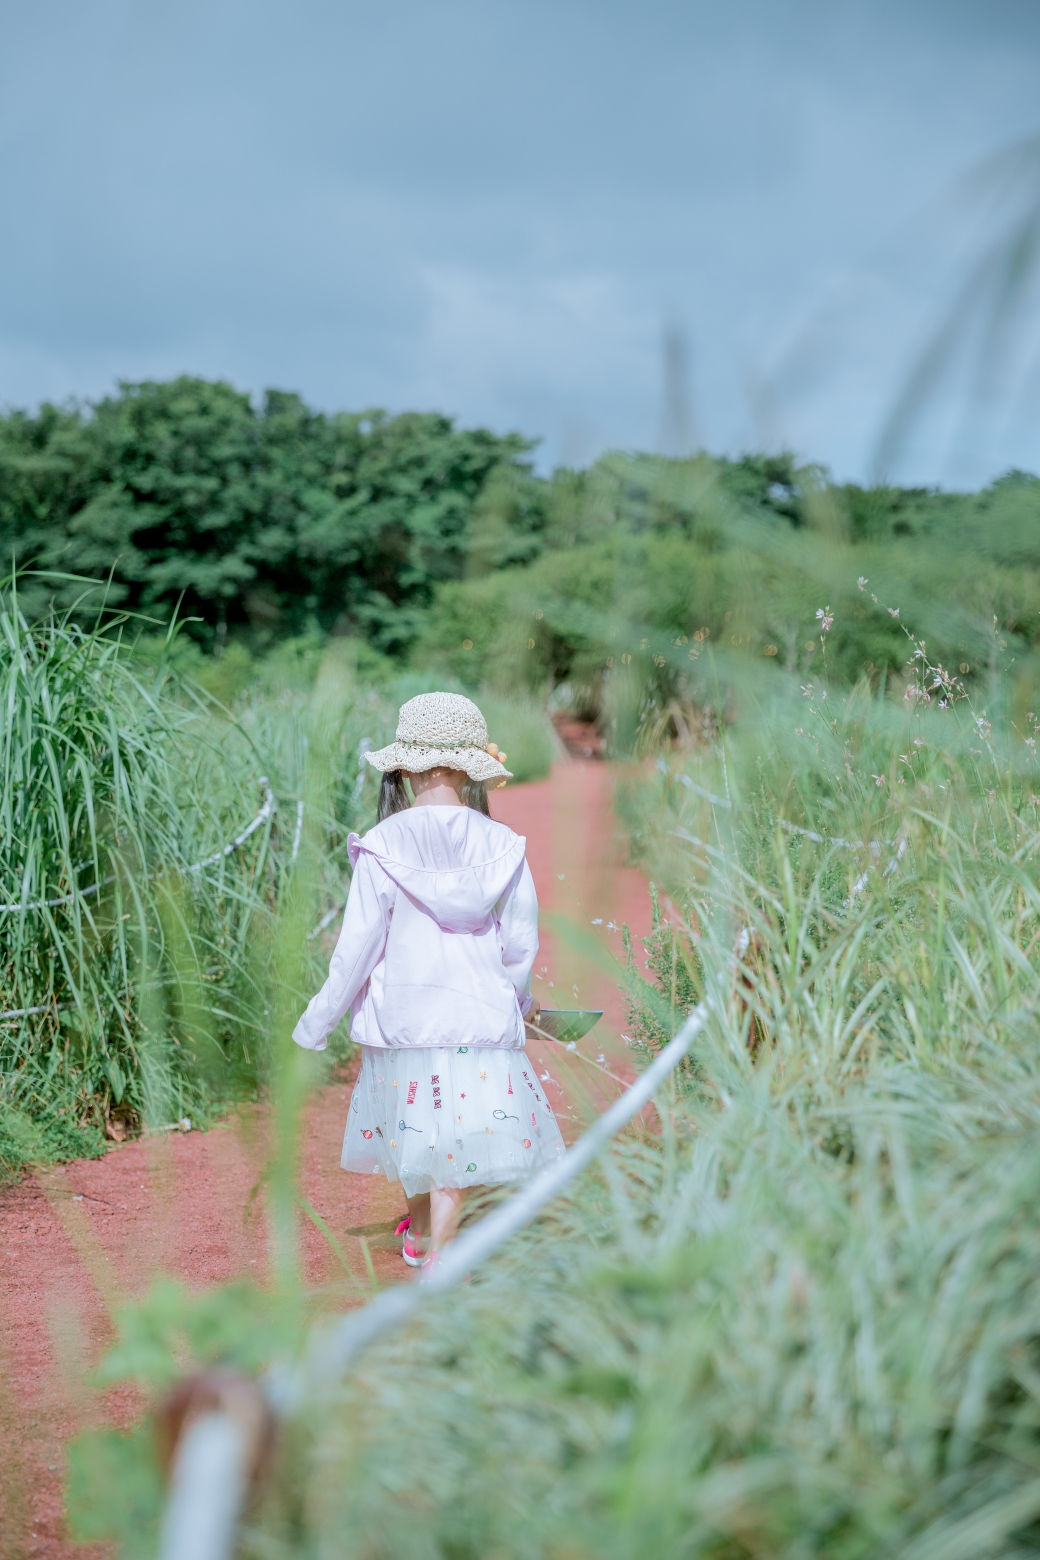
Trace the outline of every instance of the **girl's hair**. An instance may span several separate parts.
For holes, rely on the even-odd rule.
[[[381,781],[378,804],[377,822],[381,822],[398,812],[406,810],[410,807],[403,771],[398,769],[384,772]],[[460,790],[460,801],[485,816],[490,816],[486,785],[467,776]]]
[[[467,776],[460,790],[460,798],[463,804],[474,809],[485,816],[490,817],[490,811],[486,784],[481,781],[474,780]]]
[[[381,781],[378,802],[377,822],[381,822],[394,814],[407,809],[410,804],[402,770],[398,769],[384,772]]]

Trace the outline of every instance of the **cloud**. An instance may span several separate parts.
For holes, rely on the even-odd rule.
[[[654,311],[631,297],[619,277],[594,271],[527,276],[504,276],[459,266],[425,266],[420,272],[427,303],[414,384],[419,401],[458,409],[464,417],[483,414],[497,426],[531,426],[530,418],[540,413],[544,430],[555,441],[564,428],[584,424],[598,447],[629,442],[634,423],[644,437],[652,425],[657,391],[656,334],[660,325]]]
[[[10,403],[102,393],[115,379],[190,371],[227,377],[244,388],[291,387],[322,406],[442,407],[467,419],[545,436],[545,455],[654,442],[660,419],[662,326],[680,319],[691,343],[700,434],[711,448],[736,450],[764,437],[763,400],[773,395],[772,432],[847,475],[862,475],[913,338],[937,300],[914,215],[965,168],[1033,126],[1040,8],[1007,0],[848,0],[736,0],[725,8],[699,0],[466,0],[374,6],[355,0],[95,0],[44,0],[12,11],[0,63],[0,398]],[[998,459],[1034,460],[1027,422],[1002,443]],[[939,443],[920,454],[919,474],[941,475]],[[898,235],[919,246],[911,264]]]

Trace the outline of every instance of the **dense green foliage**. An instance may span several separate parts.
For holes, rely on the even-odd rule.
[[[701,646],[803,675],[820,669],[814,613],[829,606],[836,617],[825,675],[850,684],[865,672],[877,686],[900,674],[907,652],[899,621],[872,610],[871,593],[912,621],[932,654],[975,679],[989,679],[1007,650],[1025,709],[1040,676],[1040,481],[1014,472],[977,494],[831,484],[824,472],[785,456],[673,461],[642,455],[608,454],[586,471],[534,476],[522,438],[457,428],[440,415],[315,414],[295,395],[269,391],[260,407],[226,384],[185,378],[128,386],[93,407],[0,417],[0,547],[18,562],[108,579],[108,601],[168,618],[179,600],[199,643],[220,652],[229,641],[254,654],[280,638],[348,633],[425,671],[435,667],[470,688],[523,686],[539,697],[565,683],[572,702],[610,726],[621,748],[633,742],[640,719],[664,714],[679,735],[684,704],[702,702]],[[55,584],[26,582],[27,606],[35,612],[55,595]]]
[[[865,674],[875,688],[901,687],[909,649],[902,626],[909,621],[931,657],[984,690],[1008,667],[1019,716],[1032,706],[1040,678],[1040,480],[1012,474],[976,496],[830,486],[818,472],[758,458],[729,463],[703,456],[684,462],[618,455],[605,457],[584,474],[558,473],[545,492],[544,550],[532,564],[440,587],[415,655],[444,662],[473,684],[524,681],[532,688],[566,687],[561,696],[603,722],[622,751],[637,740],[640,725],[679,736],[724,673],[731,693],[766,673],[824,677],[846,687]],[[823,656],[818,620],[827,612],[835,619]],[[724,690],[719,713],[733,700]]]
[[[251,699],[234,720],[210,707],[202,691],[171,672],[175,644],[159,645],[151,662],[123,646],[114,625],[86,632],[71,615],[26,622],[13,592],[0,598],[0,693],[5,711],[0,756],[5,782],[0,798],[0,1171],[27,1159],[66,1158],[98,1147],[101,1131],[120,1132],[208,1114],[228,1099],[256,1093],[267,1072],[268,997],[275,922],[287,894],[295,893],[310,929],[344,894],[347,831],[371,812],[375,788],[358,769],[358,741],[383,736],[389,715],[383,702],[358,688],[338,640],[302,698],[300,686]],[[306,968],[293,1000],[316,975],[325,954],[320,940],[303,938]],[[326,779],[309,793],[302,788],[308,747],[321,758]]]
[[[503,494],[524,485],[523,439],[457,429],[441,415],[319,415],[294,395],[269,391],[260,408],[226,383],[183,378],[168,382],[128,385],[87,411],[46,406],[34,417],[18,411],[0,419],[0,547],[6,560],[111,580],[108,601],[168,618],[175,603],[202,620],[204,639],[247,624],[263,637],[313,624],[362,632],[383,649],[400,649],[411,637],[436,582],[460,577],[477,498],[489,488]],[[523,528],[522,502],[509,500]]]
[[[712,1013],[689,1070],[659,1101],[661,1130],[631,1135],[532,1229],[402,1334],[374,1343],[339,1387],[322,1378],[322,1397],[299,1416],[242,1545],[243,1555],[452,1560],[640,1560],[648,1554],[706,1560],[1020,1560],[1040,1547],[1037,1176],[1040,1172],[1038,807],[1034,748],[992,728],[966,703],[893,705],[860,688],[847,699],[787,700],[650,771],[627,798],[628,817],[671,900],[653,938],[653,982],[632,984],[649,1046],[703,993]],[[102,1378],[166,1385],[187,1357],[254,1370],[302,1345],[304,1294],[292,1284],[185,1295],[164,1284],[127,1314]],[[159,1493],[145,1440],[95,1431],[73,1453],[72,1514],[84,1538],[121,1532],[126,1556],[151,1554]],[[129,1516],[114,1493],[124,1487],[151,1493]]]

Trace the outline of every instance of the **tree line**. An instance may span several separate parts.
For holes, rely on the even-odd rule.
[[[83,586],[53,573],[102,580],[108,603],[166,620],[178,609],[203,647],[219,650],[228,635],[247,639],[253,649],[305,630],[352,634],[382,654],[439,663],[469,685],[523,681],[535,689],[570,679],[592,706],[617,653],[635,657],[650,679],[684,681],[657,661],[696,658],[684,645],[697,634],[801,674],[820,661],[813,614],[830,605],[838,615],[829,642],[828,675],[883,677],[906,660],[906,611],[940,654],[976,669],[1014,656],[1020,677],[1040,640],[1040,480],[1013,472],[978,493],[832,483],[823,469],[785,454],[672,460],[636,453],[608,453],[587,469],[536,474],[529,438],[462,427],[438,413],[317,412],[292,393],[270,390],[257,401],[225,382],[182,377],[164,382],[127,383],[96,403],[0,415],[0,540],[7,563],[52,574],[24,577],[19,587],[30,612],[74,599]]]
[[[227,383],[183,377],[166,382],[127,383],[95,405],[16,410],[0,418],[0,539],[6,563],[108,580],[107,602],[164,618],[175,608],[198,620],[197,631],[213,643],[240,628],[262,635],[290,633],[310,624],[357,633],[389,652],[409,643],[436,582],[462,577],[473,508],[493,473],[507,473],[519,492],[530,481],[527,440],[460,428],[438,414],[324,413],[313,411],[295,394],[269,390],[259,404]],[[55,589],[31,581],[22,586],[32,601]],[[58,589],[59,599],[72,599],[76,586]]]

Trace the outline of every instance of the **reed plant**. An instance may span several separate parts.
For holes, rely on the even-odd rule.
[[[326,675],[341,690],[330,725],[326,699],[322,740],[336,749],[337,782],[325,795],[318,820],[304,819],[303,771],[313,731],[306,703],[284,693],[257,700],[236,719],[173,669],[176,655],[136,656],[124,641],[127,625],[109,618],[85,629],[74,612],[29,623],[19,608],[17,580],[0,596],[0,691],[5,715],[0,740],[0,1161],[10,1170],[22,1160],[96,1151],[108,1136],[210,1115],[223,1101],[257,1093],[268,1067],[266,1015],[279,906],[306,850],[323,865],[311,884],[311,929],[345,897],[345,836],[372,800],[358,772],[358,750],[366,724],[378,735],[380,711],[366,708],[345,664],[331,663]],[[304,942],[315,970],[323,957],[320,933]]]
[[[703,996],[712,1021],[651,1118],[457,1294],[431,1305],[421,1322],[373,1347],[295,1423],[241,1548],[244,1555],[481,1560],[633,1560],[649,1554],[712,1560],[945,1560],[1025,1557],[1040,1548],[1040,1235],[1034,1197],[1040,1169],[1040,897],[1035,864],[1040,844],[1026,740],[983,728],[966,702],[896,713],[863,692],[775,707],[746,738],[733,730],[642,769],[625,805],[661,883],[649,981],[629,972],[635,1040],[649,1049]],[[303,1345],[303,1309],[291,1337],[272,1322],[272,1299],[255,1290],[147,1306],[128,1317],[110,1371],[159,1386],[184,1353],[250,1366]],[[820,726],[799,769],[788,755],[806,750],[791,723]]]
[[[956,750],[977,728],[972,718],[948,752],[932,751],[931,781],[953,795],[892,786],[882,806],[846,806],[843,837],[792,833],[759,774],[713,753],[713,786],[729,771],[731,794],[713,803],[684,785],[642,794],[657,829],[667,827],[670,901],[660,914],[655,984],[634,991],[637,1015],[663,1032],[698,995],[708,996],[714,1019],[689,1071],[660,1109],[660,1130],[618,1146],[603,1170],[421,1329],[374,1352],[313,1422],[307,1484],[314,1555],[348,1551],[374,1555],[787,1556],[1012,1556],[1035,1552],[1040,1514],[1040,1388],[1035,1345],[1040,1266],[1036,1215],[1040,897],[1034,868],[1040,837],[1031,803],[1016,810],[1010,774],[1003,797],[965,777]]]

